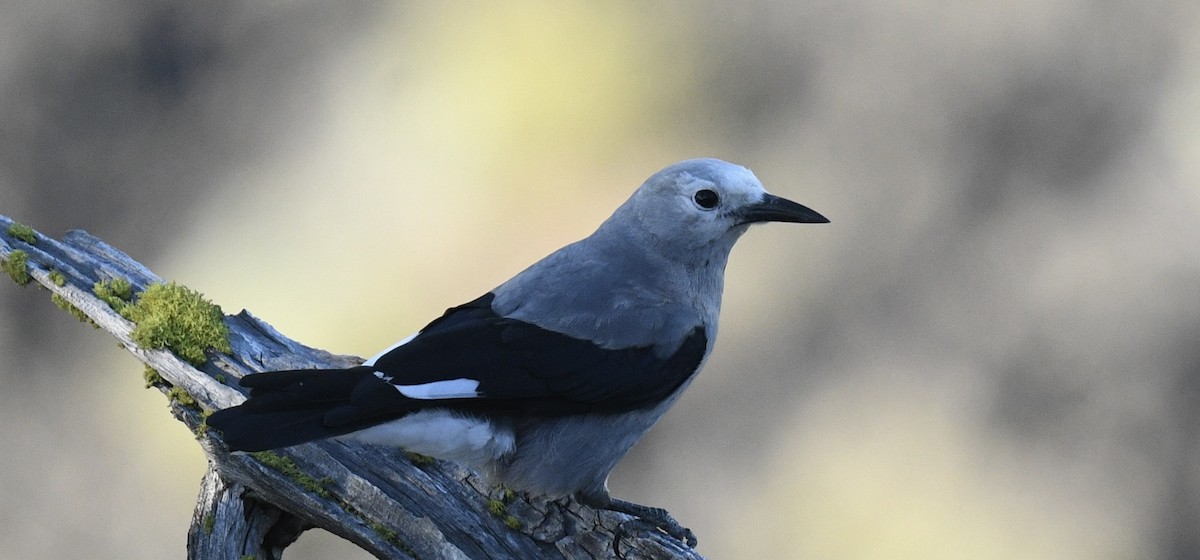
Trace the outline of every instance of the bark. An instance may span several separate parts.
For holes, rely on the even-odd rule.
[[[163,380],[155,385],[170,397],[173,416],[193,429],[209,461],[187,539],[189,559],[229,560],[277,558],[303,531],[317,526],[347,539],[381,559],[467,559],[700,559],[700,555],[667,535],[638,529],[623,533],[616,548],[618,528],[628,517],[611,512],[593,510],[572,500],[552,501],[487,487],[466,469],[451,463],[410,456],[401,450],[330,441],[315,442],[262,454],[231,454],[203,424],[204,412],[232,406],[245,398],[235,382],[243,375],[263,371],[312,367],[344,367],[362,361],[358,358],[333,354],[293,341],[246,311],[224,318],[230,330],[231,354],[208,351],[208,361],[197,369],[167,350],[141,348],[130,338],[134,326],[91,292],[97,281],[124,278],[139,292],[161,279],[126,254],[81,230],[67,233],[60,242],[38,233],[32,244],[9,233],[10,219],[0,214],[0,259],[8,259],[15,250],[25,251],[31,279],[71,304],[142,362],[157,371]]]

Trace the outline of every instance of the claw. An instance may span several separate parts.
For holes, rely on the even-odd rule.
[[[662,531],[691,548],[697,545],[697,539],[691,530],[680,525],[665,509],[645,506],[615,499],[609,499],[608,503],[597,507],[631,515],[636,518],[622,522],[618,527],[614,537],[614,551],[618,558],[623,558],[619,546],[620,540],[630,534],[629,526],[637,526],[648,531]]]
[[[647,523],[635,518],[624,521],[618,525],[616,531],[614,531],[613,548],[615,557],[619,560],[624,560],[625,557],[620,547],[620,543],[622,539],[630,534],[626,527],[632,524],[642,525],[643,529],[652,530],[656,528]]]
[[[615,556],[619,559],[624,559],[625,557],[620,547],[621,540],[636,531],[641,530],[649,532],[662,531],[685,544],[690,548],[694,548],[698,541],[690,529],[681,526],[667,515],[667,523],[660,524],[655,521],[639,518],[630,519],[620,523],[614,533],[613,546]]]

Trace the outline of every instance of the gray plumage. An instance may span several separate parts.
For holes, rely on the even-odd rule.
[[[693,545],[696,539],[662,510],[612,499],[605,484],[610,471],[686,389],[711,351],[716,337],[726,263],[734,243],[754,223],[776,221],[820,223],[828,220],[808,208],[767,193],[750,170],[714,158],[682,161],[653,175],[591,235],[550,254],[474,302],[450,310],[420,332],[353,369],[322,372],[276,372],[248,377],[242,383],[254,389],[247,404],[215,414],[208,423],[222,430],[230,447],[252,450],[334,436],[396,446],[463,463],[511,487],[551,496],[574,495],[589,505],[626,512]]]
[[[748,228],[736,214],[739,207],[760,202],[765,191],[755,176],[745,168],[714,159],[682,161],[653,175],[590,236],[548,255],[494,290],[493,309],[500,315],[524,320],[547,329],[587,340],[609,349],[651,345],[661,358],[673,353],[693,327],[703,327],[707,338],[706,359],[716,337],[727,260],[734,243]],[[667,400],[649,409],[613,415],[572,416],[521,424],[514,456],[502,461],[498,477],[553,496],[578,492],[606,494],[606,477],[628,450],[661,416],[686,387],[686,383]],[[696,190],[713,189],[725,204],[715,210],[702,209],[693,199]]]

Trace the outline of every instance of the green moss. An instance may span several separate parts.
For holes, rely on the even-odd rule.
[[[55,269],[50,271],[48,276],[51,282],[57,286],[61,287],[65,285],[66,281],[65,277],[61,271]]]
[[[263,451],[249,454],[256,460],[267,467],[280,472],[307,490],[323,498],[334,501],[338,504],[348,513],[355,516],[387,542],[399,548],[411,557],[417,558],[415,550],[401,539],[396,531],[379,522],[367,517],[347,502],[334,497],[328,488],[334,484],[334,480],[328,476],[318,479],[306,473],[290,458],[271,451]],[[506,519],[506,525],[510,521]]]
[[[206,534],[211,535],[215,527],[216,519],[214,514],[209,514],[204,517],[203,524],[203,528]]]
[[[165,384],[165,382],[157,370],[149,366],[145,366],[144,369],[143,376],[145,383],[145,387],[146,389]]]
[[[397,532],[389,528],[385,525],[368,517],[348,503],[338,499],[337,502],[347,513],[356,517],[365,525],[370,528],[386,541],[396,546],[405,552],[409,556],[413,558],[418,558],[417,554],[409,545],[399,538]]]
[[[415,550],[410,546],[399,538],[398,533],[379,522],[367,519],[360,514],[359,517],[375,532],[386,541],[398,547],[407,555],[414,558],[418,557]]]
[[[193,396],[181,387],[176,386],[172,386],[167,394],[169,400],[176,401],[182,406],[190,408],[199,408],[197,403]]]
[[[513,529],[520,529],[520,521],[515,517],[507,513],[507,505],[505,501],[493,499],[487,499],[486,508],[489,513],[494,516],[502,519],[505,525]]]
[[[335,483],[331,477],[317,479],[306,473],[290,458],[271,451],[263,451],[249,454],[255,459],[265,466],[282,473],[305,489],[326,499],[334,500],[347,512],[357,517],[383,539],[404,551],[407,555],[416,558],[416,553],[408,544],[401,540],[396,531],[377,521],[368,518],[348,503],[334,497],[328,488]]]
[[[28,271],[27,264],[27,255],[25,251],[19,250],[13,250],[9,255],[7,259],[0,259],[0,270],[2,270],[17,284],[23,286],[29,283],[32,279]]]
[[[239,559],[242,560],[256,560],[255,556],[251,555],[244,555]]]
[[[369,524],[370,528],[378,534],[385,540],[389,542],[395,543],[399,542],[398,534],[393,530],[378,522],[372,521]]]
[[[131,282],[123,278],[115,278],[108,280],[101,281],[94,283],[92,291],[97,297],[104,301],[115,311],[119,313],[132,301],[133,294]]]
[[[141,293],[135,303],[126,306],[119,312],[136,325],[131,336],[136,343],[145,348],[167,348],[196,367],[206,362],[205,349],[212,348],[228,354],[232,351],[228,340],[229,332],[220,307],[206,300],[200,293],[172,282],[167,284],[155,283]]]
[[[100,328],[97,324],[81,310],[75,306],[59,294],[56,293],[51,295],[52,302],[58,307],[68,312],[82,322],[89,324],[94,328]]]
[[[207,423],[209,417],[213,414],[214,410],[205,409],[200,412],[201,423],[196,427],[194,434],[198,438],[204,436],[210,427]]]
[[[487,502],[487,509],[493,516],[503,516],[506,512],[506,504],[500,500],[490,499]]]
[[[409,451],[403,451],[412,464],[419,466],[431,465],[435,462],[435,458],[422,454]]]
[[[269,451],[251,453],[254,458],[264,465],[280,472],[294,481],[303,488],[326,499],[332,499],[332,494],[328,491],[328,486],[332,485],[334,481],[328,477],[317,479],[306,473],[290,458]]]
[[[6,229],[9,236],[19,239],[31,245],[36,243],[37,239],[35,230],[29,226],[14,222]]]

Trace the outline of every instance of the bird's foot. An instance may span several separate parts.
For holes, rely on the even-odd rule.
[[[614,538],[614,551],[621,557],[619,546],[620,540],[635,530],[641,529],[662,531],[683,543],[690,548],[695,548],[697,540],[693,532],[689,529],[680,525],[665,509],[641,505],[615,499],[610,499],[608,504],[601,508],[631,515],[636,518],[621,523],[616,530]]]

